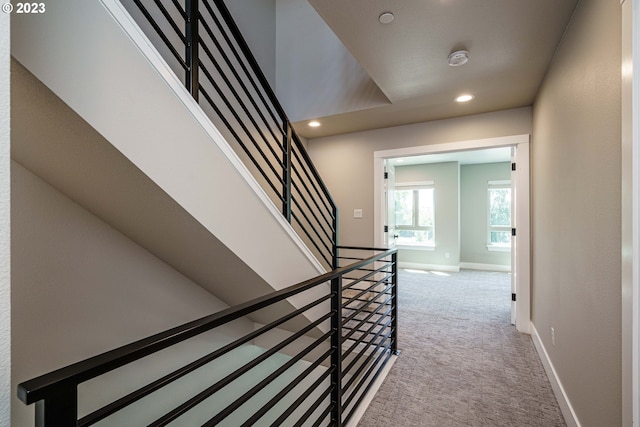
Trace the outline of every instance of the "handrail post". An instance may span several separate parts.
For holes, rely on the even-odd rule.
[[[287,222],[291,223],[292,199],[292,128],[289,122],[285,120],[283,123],[283,127],[285,131],[283,146],[283,163],[284,167],[283,174],[283,200],[284,198],[283,207],[283,214]]]
[[[333,213],[334,217],[333,226],[333,236],[332,257],[333,269],[339,268],[338,239],[338,208],[334,203],[333,208]]]
[[[331,290],[333,294],[331,301],[331,308],[334,313],[331,319],[331,326],[333,333],[331,340],[331,344],[333,351],[331,358],[331,365],[333,369],[331,382],[333,387],[331,395],[331,400],[333,405],[332,414],[332,421],[331,425],[337,427],[342,427],[342,337],[342,275],[336,278],[331,280]]]
[[[42,400],[36,402],[35,417],[35,423],[36,427],[75,427],[77,424],[77,386],[73,385],[63,388]]]
[[[185,25],[185,49],[186,47],[185,57],[187,66],[185,84],[193,98],[198,102],[199,94],[199,13],[198,6],[199,0],[186,0],[185,5],[186,18]]]
[[[392,354],[399,355],[398,348],[398,284],[397,251],[391,255],[392,263],[391,269],[392,275],[391,282],[392,280],[392,343],[391,350]]]

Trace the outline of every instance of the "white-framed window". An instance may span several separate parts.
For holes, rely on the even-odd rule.
[[[503,250],[508,251],[511,247],[511,183],[508,179],[498,181],[488,181],[488,201],[487,205],[488,209],[487,246],[489,250]]]
[[[396,241],[397,245],[417,246],[431,248],[435,246],[435,217],[434,194],[434,182],[426,182],[424,183],[410,183],[408,184],[396,183],[395,190],[395,223],[396,233],[398,237]]]

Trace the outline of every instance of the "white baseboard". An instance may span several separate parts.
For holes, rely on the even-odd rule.
[[[427,264],[407,262],[399,261],[398,266],[401,268],[415,269],[424,270],[431,270],[447,272],[459,272],[460,267],[456,265],[443,265]]]
[[[407,262],[399,261],[399,267],[404,268],[426,270],[431,270],[447,272],[458,272],[462,269],[467,269],[487,271],[492,271],[511,272],[511,266],[489,264],[473,263],[462,262],[458,265],[444,265],[428,264]]]
[[[460,262],[460,269],[466,269],[477,270],[488,271],[511,272],[511,265],[504,265],[486,264],[478,263]]]
[[[568,427],[581,427],[580,423],[559,378],[536,329],[532,322],[530,326],[532,340],[541,360],[548,377],[557,400]]]

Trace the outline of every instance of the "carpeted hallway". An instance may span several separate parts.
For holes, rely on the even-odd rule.
[[[375,398],[358,425],[359,427],[418,426],[565,426],[564,421],[546,374],[529,336],[518,333],[510,323],[510,275],[505,273],[464,270],[458,273],[436,273],[413,270],[399,270],[399,347],[402,352]]]

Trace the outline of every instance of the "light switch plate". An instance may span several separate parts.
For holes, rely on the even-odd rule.
[[[354,218],[362,218],[363,216],[363,210],[361,209],[354,209]]]

